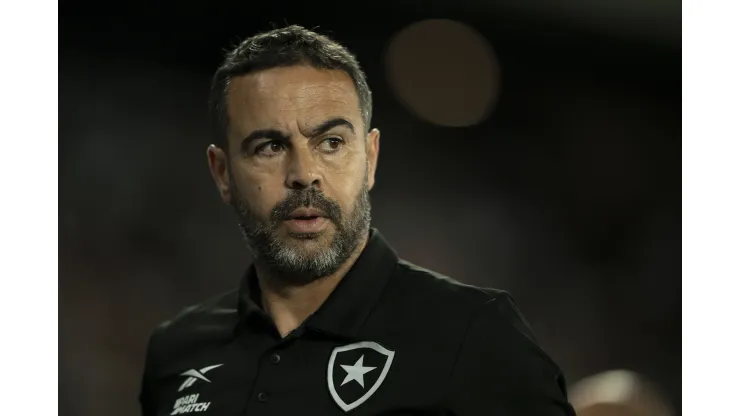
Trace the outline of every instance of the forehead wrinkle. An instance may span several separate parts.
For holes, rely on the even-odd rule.
[[[233,123],[237,118],[244,129],[248,123],[251,129],[260,128],[276,128],[287,131],[290,124],[303,130],[321,122],[328,116],[341,116],[354,119],[353,109],[357,105],[359,110],[359,101],[353,104],[356,93],[354,85],[349,77],[342,72],[331,72],[324,80],[296,78],[287,80],[271,71],[237,77],[230,86],[231,93],[229,98],[234,105],[229,105],[229,115]],[[289,121],[290,113],[297,113],[299,120]]]
[[[325,85],[313,85],[299,91],[283,94],[277,107],[281,114],[297,113],[300,130],[309,130],[314,123],[320,123],[324,121],[326,117],[333,116],[341,116],[349,118],[351,111],[348,107],[349,101],[345,95],[341,94],[330,94],[328,95],[323,92],[328,88],[342,92],[341,89]]]
[[[343,104],[347,104],[346,91],[341,85],[314,84],[316,85],[302,85],[292,90],[284,91],[280,91],[275,98],[299,105],[314,105],[325,102]]]

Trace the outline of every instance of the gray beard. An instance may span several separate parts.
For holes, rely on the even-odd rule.
[[[236,212],[239,226],[255,261],[264,265],[269,269],[270,275],[287,283],[302,285],[333,274],[345,263],[357,248],[369,230],[371,221],[369,189],[366,175],[352,210],[348,216],[343,215],[342,210],[336,202],[324,196],[317,188],[312,187],[292,192],[272,210],[269,221],[259,220],[249,208],[248,204],[243,201],[232,177],[231,182],[232,206]],[[306,253],[299,247],[293,247],[284,243],[277,235],[277,228],[295,209],[308,206],[325,211],[328,220],[332,221],[336,227],[336,231],[330,243],[317,252]],[[316,240],[320,235],[305,234],[292,237],[310,240]]]

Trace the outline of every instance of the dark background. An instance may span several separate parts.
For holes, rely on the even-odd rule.
[[[680,1],[613,2],[482,1],[275,2],[268,4],[219,0],[206,3],[102,3],[60,2],[59,131],[60,317],[60,414],[81,416],[138,414],[136,399],[148,335],[154,327],[186,306],[234,287],[249,259],[229,207],[222,206],[207,170],[205,150],[210,141],[206,121],[208,84],[225,48],[254,33],[292,22],[327,33],[356,53],[367,74],[375,101],[373,125],[382,129],[380,164],[373,193],[373,221],[405,259],[469,283],[510,290],[544,347],[562,367],[570,383],[597,372],[617,368],[633,369],[654,381],[678,408],[680,404],[681,369],[680,318],[681,73]],[[453,19],[471,25],[485,37],[496,54],[501,71],[500,93],[492,116],[474,127],[439,127],[418,117],[396,97],[386,75],[384,54],[393,35],[410,23],[427,18]],[[48,45],[30,45],[43,54]]]

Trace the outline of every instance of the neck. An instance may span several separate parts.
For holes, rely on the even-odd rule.
[[[271,275],[265,266],[256,262],[255,266],[260,287],[263,307],[272,318],[281,336],[284,337],[302,324],[308,317],[319,309],[357,260],[367,244],[369,234],[365,233],[360,243],[350,256],[335,273],[315,280],[307,284],[300,285],[287,283],[285,279]]]

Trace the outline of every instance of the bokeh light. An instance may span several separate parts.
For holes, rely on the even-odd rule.
[[[499,90],[500,75],[499,66],[493,50],[487,40],[470,26],[453,20],[434,19],[421,21],[408,26],[391,39],[386,58],[389,83],[400,100],[410,111],[425,121],[448,127],[462,127],[477,124],[486,118],[494,106]]]

